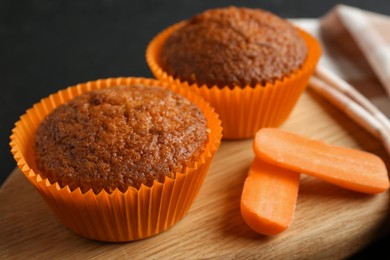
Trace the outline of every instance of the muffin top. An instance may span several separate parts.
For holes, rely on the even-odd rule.
[[[180,95],[164,88],[139,85],[106,88],[87,92],[58,107],[46,117],[39,126],[36,133],[35,149],[37,166],[43,176],[48,178],[51,183],[58,182],[61,187],[68,185],[72,191],[80,186],[81,191],[85,192],[92,188],[95,193],[99,193],[103,189],[110,193],[117,188],[124,193],[130,185],[139,189],[142,183],[150,187],[155,179],[162,183],[166,176],[174,178],[176,172],[181,172],[189,163],[203,152],[208,139],[207,121],[198,107]]]
[[[209,87],[216,85],[221,88],[225,86],[254,86],[258,84],[264,85],[268,82],[273,82],[277,79],[281,79],[285,76],[298,69],[303,63],[307,55],[307,46],[296,30],[288,21],[266,11],[259,9],[228,7],[229,8],[211,9],[197,15],[185,22],[183,26],[171,34],[163,45],[159,62],[161,66],[167,73],[180,80],[201,85],[205,84]]]

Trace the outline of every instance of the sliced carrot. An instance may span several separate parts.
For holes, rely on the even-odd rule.
[[[380,193],[386,191],[389,187],[389,180],[386,167],[382,159],[374,154],[354,149],[331,145],[321,141],[315,140],[274,128],[263,128],[256,134],[254,142],[254,149],[256,156],[269,163],[284,168],[314,176],[339,186],[356,191],[371,194]]]
[[[255,158],[250,168],[248,176],[245,181],[241,197],[241,213],[243,218],[250,228],[261,234],[268,235],[275,235],[285,230],[291,224],[295,210],[298,193],[300,174],[289,170],[271,165],[257,158]]]

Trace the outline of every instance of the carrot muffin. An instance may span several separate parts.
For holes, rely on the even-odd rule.
[[[92,188],[97,195],[103,188],[111,194],[117,187],[120,191],[125,192],[129,186],[139,189],[142,184],[151,187],[154,181],[164,182],[165,176],[173,178],[176,172],[182,172],[188,162],[192,161],[202,153],[208,140],[207,133],[207,122],[201,111],[192,103],[182,96],[164,88],[146,86],[137,84],[129,86],[119,86],[87,92],[56,108],[40,125],[36,133],[36,156],[37,164],[43,176],[49,179],[53,183],[57,182],[62,186],[68,185],[72,191],[79,187],[83,193]]]
[[[188,88],[198,93],[212,105],[220,116],[222,123],[224,139],[240,139],[253,137],[258,130],[263,127],[278,127],[286,120],[306,86],[309,79],[313,72],[321,54],[321,49],[318,41],[306,32],[294,26],[288,21],[262,9],[254,9],[234,6],[230,7],[207,10],[187,20],[182,21],[167,28],[154,37],[147,47],[146,58],[149,67],[157,79],[179,84],[184,88]]]
[[[36,189],[57,217],[67,228],[84,237],[102,241],[121,242],[139,240],[161,233],[174,225],[186,215],[202,185],[214,156],[220,144],[222,133],[221,122],[214,110],[205,100],[195,93],[178,85],[153,79],[134,77],[103,79],[82,83],[59,91],[43,99],[28,110],[15,125],[11,137],[11,149],[18,166],[28,180]]]
[[[307,55],[307,48],[305,42],[292,25],[285,20],[264,10],[256,9],[231,7],[227,8],[208,10],[188,20],[184,26],[171,34],[163,46],[160,58],[161,66],[170,74],[190,83],[205,84],[210,87],[214,85],[221,87],[227,86],[231,87],[261,84],[262,85],[280,79],[298,69],[303,63]]]

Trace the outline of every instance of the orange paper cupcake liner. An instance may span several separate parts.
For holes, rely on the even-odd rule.
[[[305,41],[308,48],[308,55],[304,63],[301,68],[280,80],[265,85],[249,86],[236,86],[233,88],[226,86],[221,88],[217,86],[209,87],[205,85],[190,84],[170,75],[160,66],[159,61],[163,44],[172,33],[185,25],[185,21],[167,28],[158,34],[149,44],[146,51],[146,59],[149,67],[156,78],[178,84],[185,88],[189,88],[197,92],[211,104],[219,115],[222,122],[223,132],[223,139],[240,139],[253,137],[260,128],[267,127],[278,127],[286,120],[293,109],[303,91],[305,90],[309,79],[313,73],[316,65],[321,55],[321,48],[319,42],[306,32],[297,28],[299,33]]]
[[[71,87],[43,99],[26,112],[15,125],[11,139],[11,149],[18,166],[30,182],[38,191],[63,224],[76,233],[88,238],[104,241],[120,242],[140,239],[155,235],[171,227],[185,215],[196,197],[206,175],[211,162],[220,144],[222,128],[218,116],[205,100],[193,92],[168,83],[150,79],[140,78],[115,78],[89,82]],[[152,86],[160,86],[169,88],[185,97],[198,106],[207,119],[209,131],[209,140],[202,155],[181,173],[177,173],[175,179],[167,177],[163,183],[155,181],[151,188],[143,185],[138,190],[130,186],[126,192],[116,190],[110,194],[104,190],[97,195],[91,190],[85,193],[78,189],[71,191],[68,186],[61,187],[56,183],[50,183],[48,179],[42,178],[36,166],[33,147],[36,129],[40,123],[53,109],[80,94],[90,90],[119,85],[129,85],[137,83]]]

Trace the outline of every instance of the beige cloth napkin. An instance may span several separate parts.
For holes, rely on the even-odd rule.
[[[293,23],[311,33],[320,40],[323,50],[323,54],[314,75],[310,80],[309,85],[312,89],[318,92],[343,111],[359,124],[379,139],[390,154],[390,32],[390,17],[343,5],[337,5],[323,17],[319,19],[293,19]]]

